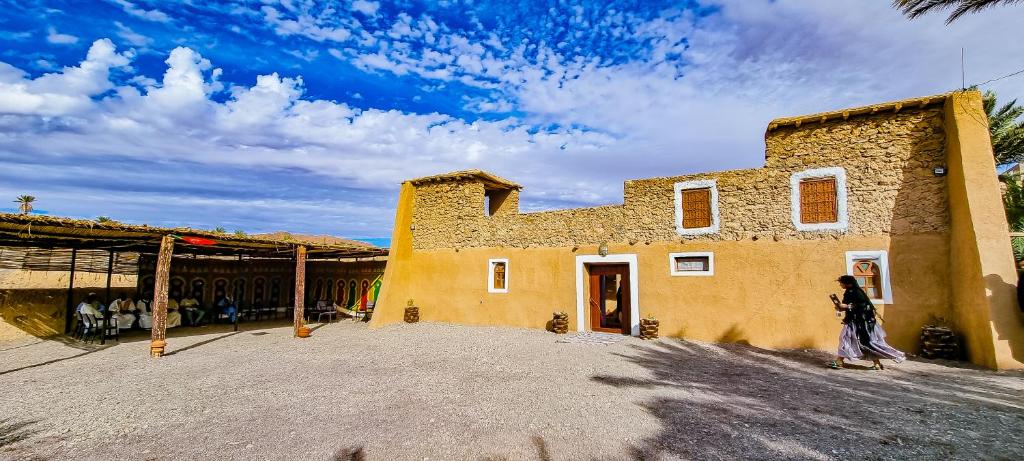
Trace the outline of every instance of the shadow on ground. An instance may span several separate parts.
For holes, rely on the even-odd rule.
[[[630,456],[637,459],[657,459],[668,456],[696,459],[983,459],[1024,459],[1024,444],[1019,442],[1024,429],[1024,398],[1020,387],[1008,387],[993,378],[994,372],[953,368],[925,362],[910,362],[878,372],[859,367],[831,371],[823,366],[831,358],[820,351],[771,351],[740,344],[712,345],[675,340],[664,340],[636,347],[623,357],[649,370],[651,377],[642,379],[603,375],[592,376],[593,380],[615,387],[645,390],[650,397],[641,405],[662,422],[662,430],[633,448]]]
[[[103,345],[99,340],[85,341],[64,335],[41,338],[31,342],[0,349],[0,376],[28,369],[40,367],[76,359],[119,345],[151,341],[151,334],[149,330],[128,330],[121,333],[119,341],[109,337]],[[261,321],[240,323],[236,332],[233,324],[211,324],[200,327],[175,327],[167,330],[168,351],[165,355],[171,355],[192,350],[240,333],[267,334],[267,330],[289,326],[293,323],[289,320],[267,320]],[[26,357],[42,355],[41,359],[23,362],[11,368],[4,368],[2,364],[6,353]],[[187,338],[206,336],[217,335],[197,342],[183,341]],[[43,350],[47,350],[43,355],[38,353]],[[148,357],[148,349],[143,354]]]
[[[34,421],[17,421],[9,419],[0,419],[0,448],[6,447],[27,439],[38,432],[33,426],[38,422]]]

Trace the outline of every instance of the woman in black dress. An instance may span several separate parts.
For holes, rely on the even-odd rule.
[[[846,359],[855,359],[868,358],[873,361],[872,369],[879,370],[884,368],[879,359],[884,358],[891,359],[898,363],[905,360],[905,354],[887,344],[885,340],[885,332],[877,321],[875,309],[868,296],[858,284],[855,277],[848,275],[844,275],[837,280],[845,290],[841,303],[836,305],[837,310],[845,312],[842,331],[840,337],[837,359],[828,364],[832,368],[843,368]]]

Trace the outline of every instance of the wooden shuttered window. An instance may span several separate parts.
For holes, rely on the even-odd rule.
[[[690,189],[681,191],[682,215],[682,227],[688,229],[710,227],[712,223],[711,198],[711,192],[710,188],[702,188],[700,189]]]
[[[497,290],[502,290],[506,289],[506,264],[503,262],[495,262],[493,268],[493,288]]]
[[[856,260],[853,266],[853,276],[857,279],[858,283],[871,299],[882,299],[883,295],[880,269],[874,261],[868,260]]]
[[[800,222],[804,224],[833,223],[837,222],[838,216],[837,211],[836,178],[832,177],[817,178],[800,181]]]

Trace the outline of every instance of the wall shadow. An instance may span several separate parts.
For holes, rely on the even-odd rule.
[[[996,306],[996,311],[992,313],[992,326],[996,333],[995,341],[1006,341],[1012,356],[1017,362],[1024,363],[1024,314],[1018,307],[1016,280],[1009,283],[997,274],[990,274],[985,276],[985,284],[989,291],[990,305]],[[1011,298],[1011,303],[1004,298]]]
[[[824,365],[832,357],[819,351],[773,351],[740,344],[705,344],[667,338],[654,343],[635,346],[621,357],[647,370],[647,377],[595,375],[592,380],[614,387],[642,389],[647,397],[639,405],[660,421],[661,430],[632,448],[631,456],[637,459],[685,458],[696,459],[973,459],[984,455],[995,459],[1024,459],[1024,445],[1011,443],[1024,429],[1024,398],[1018,386],[1001,385],[994,375],[1016,380],[1024,375],[946,368],[933,364],[907,363],[881,372],[859,369],[829,370]]]

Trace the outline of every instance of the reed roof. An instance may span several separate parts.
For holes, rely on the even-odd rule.
[[[77,249],[82,250],[103,250],[121,253],[155,254],[163,237],[169,235],[198,237],[215,241],[213,245],[202,245],[190,244],[182,240],[175,240],[175,254],[187,254],[199,256],[234,256],[239,257],[292,259],[298,246],[305,246],[309,259],[368,258],[388,255],[387,249],[360,242],[338,240],[306,241],[287,237],[238,235],[221,233],[183,227],[171,228],[119,223],[114,221],[102,222],[41,215],[0,213],[0,247],[15,248],[33,248],[43,250]]]

